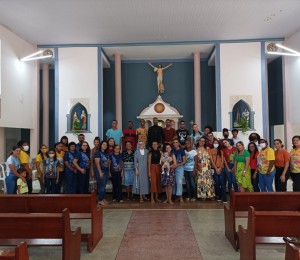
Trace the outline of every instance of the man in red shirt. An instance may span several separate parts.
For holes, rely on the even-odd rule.
[[[137,141],[136,130],[133,129],[133,122],[131,121],[128,122],[128,126],[127,128],[123,130],[123,146],[122,146],[125,150],[126,145],[124,144],[128,141],[130,141],[132,145],[132,149],[135,150],[136,148]]]
[[[171,127],[171,122],[168,118],[165,122],[166,127],[163,129],[164,137],[164,144],[170,144],[172,145],[174,138],[177,136],[176,131],[175,129]]]

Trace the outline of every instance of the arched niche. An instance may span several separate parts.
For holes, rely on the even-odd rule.
[[[70,109],[70,113],[66,115],[67,119],[67,132],[65,133],[91,133],[90,128],[90,115],[87,110],[86,107],[79,102],[78,102]]]
[[[254,127],[254,113],[256,112],[252,111],[252,110],[249,104],[242,99],[239,100],[239,101],[235,103],[232,109],[232,112],[228,113],[230,114],[230,121],[231,129],[241,129],[239,126],[239,121],[242,119],[246,119],[248,123],[248,126],[249,130],[255,130]]]

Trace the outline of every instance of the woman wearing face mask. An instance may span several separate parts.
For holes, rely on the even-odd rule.
[[[236,145],[237,149],[234,155],[234,172],[235,172],[240,192],[250,191],[253,191],[253,187],[251,181],[250,159],[250,154],[245,148],[243,142],[239,141]]]
[[[293,181],[293,191],[300,191],[300,136],[295,136],[292,138],[293,148],[290,152],[290,163],[291,177]]]
[[[40,190],[40,194],[44,194],[45,192],[45,186],[43,172],[43,163],[48,157],[48,148],[46,145],[42,145],[41,150],[40,148],[39,152],[36,157],[36,165],[37,173],[36,177],[38,178],[40,185],[41,189]]]
[[[225,172],[223,171],[224,165],[224,159],[223,152],[217,140],[216,139],[213,143],[214,148],[209,150],[210,158],[212,169],[213,176],[215,184],[215,188],[217,199],[219,201],[223,201],[225,204],[227,201],[226,195],[225,178]]]
[[[21,147],[20,157],[19,157],[21,164],[22,168],[24,168],[27,173],[27,178],[26,176],[28,188],[28,193],[31,194],[32,192],[32,170],[30,164],[29,147],[28,143],[24,140],[20,140],[17,145]]]
[[[20,178],[24,181],[22,182],[26,182],[26,179],[19,173],[17,171],[20,167],[21,163],[20,162],[19,157],[21,150],[22,149],[18,146],[14,146],[11,153],[6,162],[6,175],[7,175],[5,179],[7,190],[6,194],[16,194],[17,192],[17,179]]]
[[[261,149],[259,153],[257,158],[258,162],[258,165],[255,173],[254,174],[253,178],[255,178],[257,173],[259,174],[259,185],[261,192],[273,192],[273,188],[272,186],[274,178],[276,172],[275,165],[275,153],[273,149],[268,147],[268,142],[264,139],[260,139],[260,147]]]
[[[283,148],[284,146],[279,138],[274,140],[274,145],[276,149],[275,154],[275,166],[276,170],[275,179],[275,191],[279,192],[282,191],[287,191],[287,181],[289,178],[289,174],[290,176],[288,169],[289,169],[290,157],[289,153]]]

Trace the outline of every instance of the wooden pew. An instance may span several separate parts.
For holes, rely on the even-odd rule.
[[[242,225],[238,225],[240,252],[240,260],[256,260],[256,244],[265,244],[265,237],[284,237],[289,236],[296,237],[300,236],[300,212],[280,211],[257,211],[250,205],[248,213],[248,225],[246,230]]]
[[[295,245],[286,241],[286,245],[285,260],[300,260],[300,245]]]
[[[81,230],[79,226],[73,233],[71,230],[69,210],[65,209],[60,213],[41,213],[37,214],[17,213],[0,213],[0,246],[7,246],[16,245],[22,241],[25,241],[29,245],[35,246],[40,245],[50,245],[52,246],[61,245],[63,254],[62,257],[63,260],[80,260],[80,246]]]
[[[78,194],[70,195],[62,194],[40,195],[36,194],[32,195],[27,194],[23,195],[12,195],[6,194],[0,197],[0,213],[60,213],[63,209],[68,208],[70,212],[70,219],[91,219],[91,232],[88,234],[81,234],[81,241],[87,242],[87,250],[91,253],[103,236],[102,226],[103,228],[103,212],[101,206],[97,206],[96,199],[96,191],[91,194]]]
[[[230,195],[230,204],[224,205],[225,234],[225,235],[235,249],[238,250],[239,246],[238,241],[238,236],[236,230],[236,218],[246,218],[248,213],[249,206],[253,206],[256,210],[261,211],[296,211],[300,210],[300,192],[236,192],[232,191]],[[282,243],[282,239],[270,238],[264,242],[267,243]]]
[[[0,250],[0,260],[29,260],[28,249],[27,244],[26,242],[22,242],[14,249],[6,249]]]

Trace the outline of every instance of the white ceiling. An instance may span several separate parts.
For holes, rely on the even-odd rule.
[[[147,0],[25,0],[0,0],[0,23],[31,43],[39,45],[86,44],[106,44],[137,43],[205,41],[212,42],[216,40],[230,40],[289,37],[300,29],[300,0]],[[126,52],[132,56],[139,51],[144,51],[144,47],[126,48]],[[169,53],[176,47],[172,45],[161,51],[166,54],[164,58],[168,58]],[[180,45],[178,49],[183,57],[187,57],[187,50]],[[159,56],[159,52],[155,51],[157,47],[153,47],[153,52],[148,58],[154,58]],[[188,52],[190,56],[197,43],[192,43]]]

